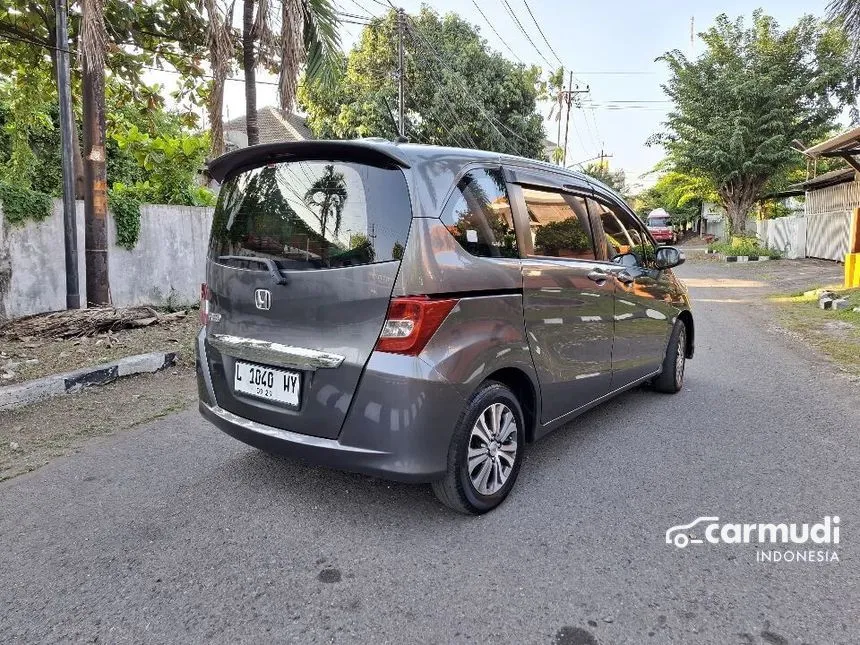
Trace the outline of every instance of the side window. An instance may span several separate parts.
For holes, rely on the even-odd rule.
[[[586,200],[581,197],[549,190],[523,187],[523,194],[528,214],[535,255],[590,260],[594,260],[595,256],[588,216]]]
[[[477,169],[466,174],[458,183],[457,188],[448,201],[442,215],[443,222],[461,246],[472,255],[482,257],[518,257],[518,252],[507,191],[501,171],[494,169]]]
[[[600,220],[603,230],[603,239],[597,245],[599,258],[614,261],[623,264],[631,263],[646,266],[654,260],[655,250],[650,240],[644,232],[640,223],[630,213],[615,204],[611,206],[595,200],[589,200],[589,207],[594,217]]]

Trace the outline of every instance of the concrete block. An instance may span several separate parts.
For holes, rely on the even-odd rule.
[[[820,298],[819,301],[819,308],[823,310],[828,310],[832,309],[832,307],[834,300],[829,298]]]
[[[169,366],[174,365],[176,356],[175,353],[158,352],[122,358],[118,362],[118,376],[121,377],[139,373],[152,373]]]
[[[832,301],[831,308],[835,310],[844,310],[849,308],[850,304],[849,300],[846,298],[840,298]]]
[[[10,409],[36,401],[41,399],[63,394],[67,391],[63,378],[59,376],[50,376],[17,384],[0,387],[0,410]]]

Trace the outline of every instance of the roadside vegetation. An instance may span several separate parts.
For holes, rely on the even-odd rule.
[[[782,257],[781,252],[775,249],[771,249],[761,243],[757,238],[751,237],[742,237],[727,241],[719,241],[713,242],[708,245],[708,250],[714,253],[718,253],[727,256],[748,256],[769,257],[772,259],[778,259]]]
[[[853,376],[860,377],[860,312],[852,311],[856,307],[860,307],[860,289],[831,289],[839,297],[846,297],[849,301],[849,308],[840,310],[821,310],[818,305],[818,290],[808,291],[798,295],[773,298],[779,308],[779,323],[787,330],[826,355],[845,371]]]

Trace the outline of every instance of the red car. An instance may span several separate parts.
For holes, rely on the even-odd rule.
[[[670,224],[670,215],[661,209],[658,209],[647,216],[647,227],[656,242],[664,244],[673,244],[677,241],[677,237],[673,229]]]

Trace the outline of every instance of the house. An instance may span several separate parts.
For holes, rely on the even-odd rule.
[[[846,283],[860,285],[860,222],[860,180],[860,127],[850,130],[804,150],[813,176],[804,182],[791,187],[796,190],[802,190],[805,196],[804,214],[806,219],[806,256],[846,262]],[[842,158],[850,167],[816,175],[817,161],[824,158]]]
[[[710,202],[702,202],[698,226],[698,230],[700,237],[709,236],[716,238],[723,238],[725,231],[725,224],[724,220],[726,215],[724,208],[717,204]]]
[[[311,140],[315,138],[305,122],[304,118],[293,113],[271,106],[267,106],[257,110],[257,119],[259,131],[259,143],[267,143],[285,141],[298,141]],[[245,115],[224,122],[224,138],[226,151],[248,146]]]
[[[545,157],[548,161],[553,162],[553,156],[556,149],[559,148],[559,144],[549,139],[545,138],[543,142],[543,153]]]

